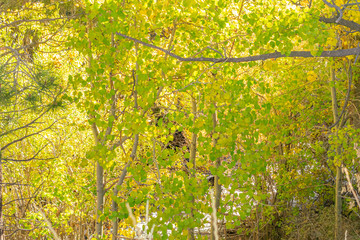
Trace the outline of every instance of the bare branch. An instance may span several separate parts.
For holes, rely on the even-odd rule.
[[[26,200],[35,198],[33,197],[27,197],[25,198],[18,198],[5,203],[2,205],[4,206],[8,205],[12,203],[20,200]]]
[[[221,54],[219,55],[223,58],[224,57],[222,53],[219,51],[213,48],[209,47],[206,47],[209,49],[214,51],[219,54]]]
[[[322,1],[328,6],[332,8],[335,8],[339,14],[339,15],[335,21],[335,23],[339,23],[341,21],[343,14],[343,13],[342,9],[338,6],[331,4],[325,0]]]
[[[38,207],[34,204],[35,209],[39,212],[40,212],[44,219],[45,223],[46,223],[48,228],[53,235],[53,238],[56,240],[61,240],[61,239],[58,235],[54,228],[53,229],[53,224],[51,222],[47,217],[44,211],[39,207]]]
[[[336,126],[342,118],[344,114],[348,104],[349,98],[350,100],[350,95],[352,83],[352,69],[350,64],[349,68],[348,81],[348,88],[344,104],[340,115],[333,125],[332,125],[328,128],[330,129]]]
[[[15,143],[23,140],[29,137],[36,135],[49,129],[58,121],[56,121],[54,122],[49,126],[37,132],[24,136],[11,142],[7,144],[3,147],[0,147],[2,152],[4,150],[7,148],[11,145]]]
[[[0,183],[0,185],[9,186],[14,186],[12,185],[21,186],[33,186],[29,184],[14,183]]]
[[[49,108],[46,110],[37,117],[30,122],[25,125],[22,126],[14,129],[12,129],[4,133],[1,133],[0,136],[1,137],[5,135],[7,135],[15,131],[25,128],[27,128],[36,123],[37,120],[39,119],[46,113],[51,109]]]
[[[4,28],[13,26],[17,26],[23,23],[30,22],[48,22],[58,20],[64,19],[68,19],[71,17],[61,17],[57,18],[53,18],[37,19],[25,19],[14,21],[10,23],[0,26],[0,30]],[[72,16],[71,18],[73,18]]]
[[[249,62],[263,60],[280,58],[291,57],[295,57],[310,58],[319,57],[323,58],[328,57],[343,57],[352,55],[356,55],[360,54],[360,47],[348,49],[339,50],[331,51],[323,51],[320,56],[315,56],[309,51],[293,51],[288,55],[283,54],[277,51],[273,53],[237,58],[207,58],[203,57],[199,58],[185,58],[177,55],[169,51],[157,46],[142,41],[120,33],[115,33],[122,37],[151,48],[156,49],[165,53],[181,61],[188,62],[212,62],[216,63],[227,62],[239,63],[244,62]]]
[[[49,158],[39,159],[35,157],[49,144],[46,144],[46,145],[36,152],[34,156],[28,159],[23,159],[19,160],[15,159],[6,159],[8,158],[1,159],[4,161],[20,162],[25,162],[33,160],[50,160],[55,158]]]
[[[123,137],[118,141],[111,146],[110,149],[113,150],[124,143],[126,140],[130,138],[130,136],[125,136]]]
[[[360,202],[358,194],[356,193],[351,182],[351,179],[350,178],[348,169],[346,167],[342,168],[344,169],[348,183],[351,191],[358,205],[359,210],[360,208]]]

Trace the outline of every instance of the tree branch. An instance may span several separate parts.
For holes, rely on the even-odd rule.
[[[34,160],[50,160],[55,158],[36,158],[36,156],[49,144],[46,144],[46,145],[36,152],[35,155],[34,154],[31,158],[18,160],[16,159],[11,159],[5,158],[1,160],[5,161],[20,162],[26,162]]]
[[[216,63],[227,62],[239,63],[244,62],[249,62],[263,60],[280,58],[291,57],[295,57],[310,58],[319,57],[323,58],[328,57],[342,57],[352,55],[356,55],[360,54],[360,47],[348,49],[339,50],[331,51],[323,51],[320,56],[316,56],[312,55],[310,51],[293,51],[288,55],[283,54],[277,51],[273,53],[237,58],[208,58],[204,57],[198,58],[185,58],[177,55],[169,51],[157,46],[142,41],[120,33],[115,33],[124,38],[131,40],[144,46],[159,50],[175,58],[180,61],[189,62],[212,62]]]
[[[328,6],[332,8],[335,8],[338,14],[339,15],[335,21],[335,23],[339,23],[341,20],[343,15],[343,11],[342,10],[339,6],[331,4],[325,0],[322,1]]]
[[[360,24],[357,23],[353,21],[342,19],[340,19],[337,23],[338,17],[336,16],[331,18],[320,17],[319,19],[321,22],[328,23],[333,23],[335,24],[344,26],[350,28],[350,29],[355,31],[360,32]]]
[[[335,123],[330,126],[329,129],[333,128],[333,127],[337,126],[337,125],[342,118],[344,114],[348,104],[349,98],[350,100],[350,95],[352,83],[352,69],[350,64],[349,69],[348,82],[348,88],[344,104],[340,115]]]
[[[20,127],[13,129],[10,130],[4,133],[1,133],[0,136],[1,137],[5,135],[7,135],[15,131],[25,128],[27,128],[36,123],[37,120],[39,119],[46,113],[51,109],[49,108],[46,110],[37,117],[30,122]]]
[[[75,18],[76,16],[72,17],[62,17],[54,18],[36,19],[27,19],[17,20],[10,23],[5,24],[0,26],[0,30],[7,27],[17,26],[23,23],[32,22],[40,22],[38,23],[44,22],[48,22],[57,20],[66,19]]]
[[[0,147],[2,152],[4,150],[7,148],[11,145],[15,143],[23,140],[29,137],[36,135],[49,129],[54,125],[57,121],[53,122],[52,124],[45,128],[37,132],[30,134],[27,135],[15,140],[11,142],[6,144],[5,146],[1,147]]]
[[[113,150],[124,143],[127,139],[130,139],[130,136],[125,136],[123,137],[118,141],[111,146],[110,149],[111,150]]]
[[[38,207],[34,204],[35,209],[39,212],[40,212],[43,217],[45,222],[46,222],[48,228],[53,235],[53,238],[56,240],[61,240],[61,239],[58,235],[54,228],[53,229],[53,224],[51,222],[47,217],[44,211],[39,207]]]

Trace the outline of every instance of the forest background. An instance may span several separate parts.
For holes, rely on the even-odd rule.
[[[360,239],[359,191],[360,187],[359,159],[360,155],[360,87],[358,62],[360,30],[360,3],[356,0],[267,0],[165,0],[106,0],[100,1],[0,0],[0,128],[0,239],[283,239]]]

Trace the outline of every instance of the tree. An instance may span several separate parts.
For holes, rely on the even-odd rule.
[[[299,57],[303,58],[314,57],[342,57],[352,55],[359,56],[359,48],[354,48],[329,51],[324,51],[323,49],[322,42],[315,42],[318,44],[319,48],[312,51],[292,51],[292,44],[282,44],[289,47],[282,47],[278,45],[277,39],[275,45],[273,41],[271,47],[275,46],[282,51],[279,52],[264,54],[253,56],[236,58],[232,57],[226,57],[226,50],[224,49],[225,58],[220,51],[212,49],[214,51],[220,54],[222,58],[201,57],[197,58],[192,57],[186,58],[180,56],[162,48],[145,42],[118,32],[117,35],[143,45],[160,51],[180,61],[189,62],[207,62],[220,63],[243,62],[248,62],[271,59],[275,59],[283,57]],[[329,23],[333,23],[339,26],[347,27],[352,33],[360,31],[359,30],[360,25],[354,21],[343,19],[346,9],[352,6],[358,6],[358,3],[345,3],[340,6],[335,5],[323,0],[323,3],[332,9],[336,9],[335,17],[329,18],[322,16],[318,17],[319,22]],[[341,239],[341,227],[340,222],[341,208],[341,168],[337,166],[336,182],[335,227],[335,239]],[[330,128],[338,125],[340,121],[341,117],[338,116],[337,109],[336,89],[333,86],[331,92],[332,93],[334,118],[334,124]],[[309,5],[310,10],[315,9],[315,12],[308,12],[312,14],[319,10],[314,7],[311,8],[311,2]],[[295,26],[296,31],[300,34],[301,28],[299,24],[297,29]],[[335,85],[334,72],[332,69],[332,78]],[[255,38],[260,39],[265,37],[260,35]],[[341,116],[343,115],[346,105],[345,103]],[[249,53],[253,52],[250,46]],[[253,15],[254,19],[259,17]],[[325,29],[325,26],[318,26]],[[291,36],[291,33],[286,33],[290,36]]]
[[[50,10],[36,14],[36,18],[32,18],[33,13],[44,7],[44,3],[29,1],[1,2],[0,13],[3,17],[1,36],[3,40],[1,48],[1,58],[0,95],[1,114],[0,123],[1,127],[0,166],[0,239],[5,239],[5,236],[12,237],[21,235],[23,231],[31,231],[23,225],[32,226],[32,220],[24,220],[28,214],[30,202],[38,196],[41,185],[40,181],[29,182],[29,176],[22,175],[31,162],[44,161],[50,161],[57,157],[56,153],[50,155],[48,148],[52,145],[54,151],[53,139],[49,139],[43,135],[49,136],[61,117],[57,115],[64,106],[63,95],[65,91],[64,85],[60,78],[61,76],[54,71],[55,64],[48,61],[44,61],[43,57],[56,50],[53,46],[50,52],[46,53],[49,49],[49,42],[55,43],[60,40],[59,33],[68,17],[55,17],[54,8]],[[15,192],[21,192],[20,196],[15,196]],[[5,220],[3,216],[9,217]]]
[[[356,215],[360,210],[351,206],[356,203],[359,186],[355,179],[359,171],[356,159],[358,136],[357,68],[359,19],[357,2],[327,1],[206,1],[113,1],[73,1],[65,3],[44,2],[51,10],[35,9],[41,16],[21,18],[14,15],[2,29],[20,28],[23,35],[19,40],[24,47],[16,48],[23,62],[44,79],[52,78],[55,69],[70,78],[59,83],[70,82],[66,94],[59,87],[59,100],[74,102],[63,111],[69,118],[52,125],[51,139],[65,138],[56,145],[58,161],[48,161],[46,167],[34,164],[40,173],[46,169],[49,174],[42,183],[41,194],[36,195],[33,209],[26,209],[27,216],[39,221],[39,228],[24,236],[37,237],[45,236],[79,238],[83,236],[99,239],[109,238],[116,239],[120,236],[159,239],[201,239],[203,234],[211,234],[211,239],[244,238],[263,239],[334,238],[334,232],[321,230],[336,228],[335,238],[339,239],[347,233],[349,238],[357,235],[348,225],[358,226]],[[14,141],[29,133],[27,145],[44,146],[44,140],[35,132],[25,132],[41,118],[44,123],[50,123],[59,118],[60,112],[50,110],[43,113],[28,112],[17,129],[4,135]],[[59,49],[50,44],[56,39],[59,47],[69,52],[48,63],[42,51],[53,52]],[[31,171],[23,175],[40,185],[37,175]],[[9,147],[15,159],[27,151]],[[39,7],[43,3],[29,2],[21,11],[26,12],[28,6]],[[349,191],[339,193],[340,183],[350,187]],[[4,34],[4,38],[11,44],[14,34]],[[25,75],[24,84],[38,79]],[[346,182],[341,180],[341,168],[346,172]],[[47,148],[39,149],[44,156],[50,156]],[[142,230],[137,224],[139,220],[147,224]],[[36,23],[36,28],[24,28],[29,23]],[[50,108],[54,105],[49,96],[46,101]],[[51,37],[41,45],[47,33]],[[4,56],[18,56],[10,51]],[[44,211],[36,210],[39,205]],[[22,208],[13,205],[11,209]]]

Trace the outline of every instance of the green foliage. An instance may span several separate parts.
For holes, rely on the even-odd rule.
[[[1,36],[7,49],[19,51],[1,58],[0,79],[0,105],[5,113],[0,122],[7,142],[26,136],[53,123],[58,123],[44,133],[13,146],[4,154],[5,158],[21,159],[33,156],[48,143],[48,147],[43,149],[44,161],[29,162],[20,167],[10,167],[4,178],[18,177],[25,173],[26,179],[37,190],[27,196],[45,211],[56,232],[63,237],[94,236],[94,225],[103,221],[103,239],[110,238],[111,221],[119,222],[119,235],[133,237],[135,233],[126,204],[130,205],[138,222],[145,213],[148,199],[151,216],[146,231],[153,229],[154,239],[188,239],[192,229],[208,229],[212,209],[210,191],[212,187],[206,179],[210,175],[217,176],[222,189],[219,208],[216,213],[221,234],[225,232],[262,239],[295,239],[303,236],[328,240],[333,234],[326,219],[330,211],[325,205],[334,198],[332,179],[336,167],[342,164],[350,169],[353,185],[357,192],[359,127],[355,121],[359,107],[355,90],[343,118],[345,122],[338,130],[328,128],[333,122],[329,87],[336,87],[340,107],[344,103],[349,80],[349,59],[299,58],[284,58],[238,64],[234,63],[182,62],[155,49],[118,36],[118,32],[165,49],[179,56],[216,58],[239,57],[279,52],[287,56],[293,51],[308,51],[319,57],[324,50],[353,47],[358,36],[340,26],[334,27],[319,21],[319,17],[330,15],[333,9],[325,7],[323,1],[314,1],[309,5],[304,1],[291,2],[283,0],[275,2],[253,1],[208,1],[186,0],[179,3],[175,1],[76,1],[56,2],[50,1],[23,1],[26,5],[8,4],[1,14],[8,14],[11,24]],[[39,220],[42,227],[31,232],[29,237],[40,238],[51,234],[40,213],[28,207],[21,221],[6,220],[10,224],[31,230]],[[31,24],[16,24],[17,18],[33,20],[32,14],[40,18],[52,18]],[[329,65],[335,63],[337,84],[329,84]],[[103,192],[104,206],[94,209],[96,197]],[[344,7],[344,17],[356,21],[360,18]],[[29,127],[25,126],[47,109],[53,109],[39,119]],[[13,203],[5,212],[9,215],[20,212]],[[4,199],[14,199],[16,194],[14,190],[8,190]],[[344,202],[344,212],[349,211],[351,202]],[[346,222],[344,229],[348,227],[359,219]],[[325,228],[319,234],[314,228]],[[119,207],[113,212],[115,202]]]

